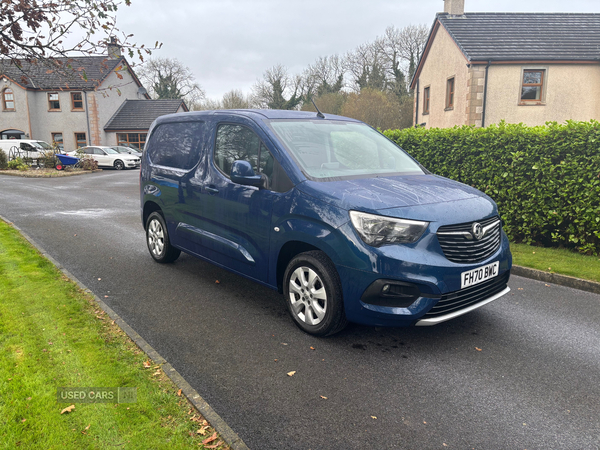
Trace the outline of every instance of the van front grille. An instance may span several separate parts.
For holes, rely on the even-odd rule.
[[[440,227],[436,233],[441,247],[447,259],[453,262],[468,264],[480,262],[485,260],[497,251],[500,245],[501,229],[501,222],[499,217],[495,216],[481,221]],[[486,233],[479,239],[477,239],[474,232],[474,224],[479,223],[481,228]]]

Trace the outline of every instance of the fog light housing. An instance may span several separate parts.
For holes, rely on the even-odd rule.
[[[423,296],[431,297],[431,295],[421,293],[419,287],[415,284],[392,280],[376,280],[366,289],[361,297],[361,301],[365,303],[379,306],[396,307],[409,307],[414,301]]]

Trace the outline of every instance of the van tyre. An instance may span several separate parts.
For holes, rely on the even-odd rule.
[[[116,160],[114,163],[114,168],[117,170],[122,170],[124,167],[124,165],[123,161],[119,160]]]
[[[155,211],[149,215],[146,224],[146,240],[149,251],[154,260],[160,263],[170,263],[176,260],[180,255],[181,251],[171,245],[166,226],[163,216],[158,212]]]
[[[297,326],[307,333],[318,336],[326,336],[334,334],[342,330],[348,322],[344,313],[342,287],[338,273],[330,259],[322,251],[309,251],[298,255],[290,261],[284,275],[284,293],[289,312]]]

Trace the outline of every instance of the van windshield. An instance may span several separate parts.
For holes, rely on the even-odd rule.
[[[45,150],[51,150],[52,148],[50,145],[45,142],[41,141],[40,141],[32,143],[34,146],[39,147]]]
[[[326,120],[289,120],[270,120],[270,126],[306,175],[311,178],[320,180],[344,177],[362,177],[404,174],[423,174],[421,167],[399,147],[370,127],[362,123]]]

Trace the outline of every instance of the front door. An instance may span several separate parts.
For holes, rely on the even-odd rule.
[[[209,156],[200,193],[202,242],[204,256],[219,264],[260,281],[267,282],[271,225],[271,212],[273,203],[280,194],[272,191],[268,187],[268,179],[273,166],[272,152],[265,146],[266,137],[260,138],[248,119],[234,118],[225,122],[217,123],[214,146]],[[233,183],[229,176],[232,164],[237,160],[249,161],[257,174],[262,173],[267,180],[265,188],[260,188]]]

